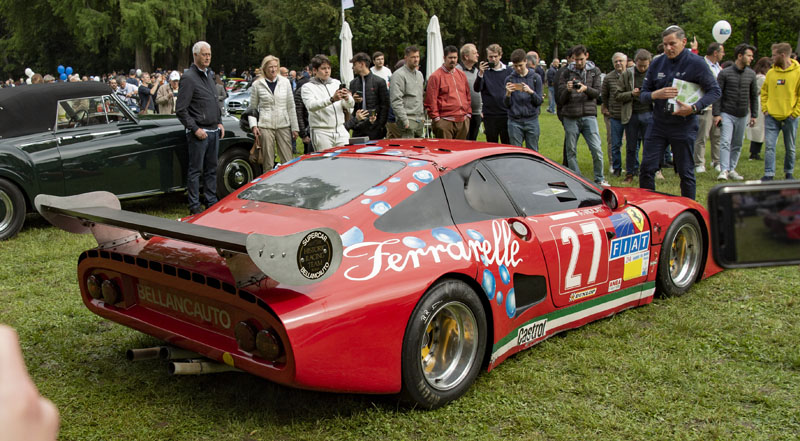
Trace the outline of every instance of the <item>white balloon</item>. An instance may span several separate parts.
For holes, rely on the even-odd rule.
[[[27,78],[26,80],[26,84],[30,85],[31,84],[32,84],[31,78]]]
[[[141,77],[142,74],[142,70],[141,69],[137,69],[136,71],[136,75],[137,77]]]
[[[26,76],[30,78],[31,77],[35,74],[34,73],[31,68],[26,68],[25,71]]]
[[[731,27],[730,23],[724,20],[720,20],[713,26],[712,33],[714,38],[718,43],[722,44],[730,37],[731,33]]]

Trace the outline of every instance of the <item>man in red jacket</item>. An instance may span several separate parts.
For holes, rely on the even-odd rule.
[[[449,139],[466,139],[471,115],[471,99],[468,82],[464,73],[456,68],[458,60],[458,49],[451,45],[444,48],[444,64],[429,76],[424,102],[424,106],[432,122],[432,129],[436,138]]]

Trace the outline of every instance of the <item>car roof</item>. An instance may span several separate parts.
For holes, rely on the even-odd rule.
[[[530,154],[536,156],[541,156],[531,150],[515,146],[473,141],[445,139],[422,138],[418,139],[386,139],[378,141],[370,141],[364,145],[351,145],[330,149],[336,151],[348,150],[352,152],[389,156],[403,156],[416,159],[430,161],[441,167],[452,169],[484,157],[507,153]],[[368,153],[369,147],[380,147],[384,149]],[[398,151],[401,155],[392,155],[391,151]]]
[[[0,128],[0,139],[8,138],[43,132],[52,131],[55,123],[55,110],[59,100],[105,95],[112,93],[110,86],[100,82],[86,82],[39,84],[0,89],[0,121],[4,121]]]

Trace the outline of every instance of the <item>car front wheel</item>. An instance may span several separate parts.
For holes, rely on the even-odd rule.
[[[217,194],[220,199],[235,191],[251,181],[260,174],[260,167],[249,162],[249,153],[246,149],[233,148],[224,152],[219,158],[217,172]]]
[[[21,229],[24,223],[26,211],[26,207],[24,197],[20,190],[14,184],[7,180],[0,178],[0,240],[6,240],[16,235]]]
[[[481,367],[487,339],[487,324],[483,307],[475,291],[463,282],[455,280],[445,280],[433,286],[423,297],[412,314],[406,329],[403,345],[402,362],[403,391],[400,396],[410,404],[430,409],[439,407],[463,395],[474,381]]]
[[[700,271],[704,256],[704,243],[699,225],[695,216],[685,211],[675,219],[669,228],[662,244],[661,256],[658,266],[657,289],[662,297],[683,295],[691,286],[697,278]]]

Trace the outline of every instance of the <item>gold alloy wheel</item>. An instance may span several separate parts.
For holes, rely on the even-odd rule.
[[[420,364],[425,379],[432,388],[444,391],[459,385],[468,374],[471,368],[477,360],[477,349],[479,344],[478,327],[475,317],[472,312],[464,303],[452,301],[442,305],[438,305],[427,321],[425,331],[420,342]]]

